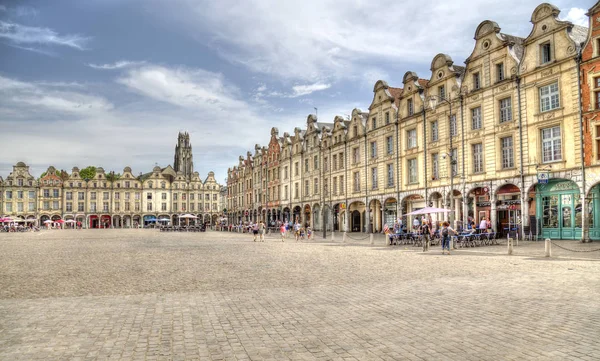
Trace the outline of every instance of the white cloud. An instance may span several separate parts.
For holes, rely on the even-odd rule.
[[[568,12],[565,19],[564,20],[570,21],[576,25],[585,26],[585,27],[589,26],[589,21],[587,16],[586,15],[587,11],[585,9],[579,8],[571,8]]]
[[[344,0],[307,0],[302,3],[264,0],[232,1],[205,1],[177,0],[185,6],[172,6],[168,9],[161,8],[160,14],[164,21],[171,21],[167,14],[177,18],[178,25],[184,26],[189,34],[203,34],[195,37],[220,53],[227,61],[242,64],[255,72],[268,74],[288,83],[298,81],[310,82],[323,81],[329,82],[361,76],[366,64],[380,67],[397,66],[402,63],[419,65],[426,72],[433,57],[440,52],[449,53],[459,65],[471,53],[475,28],[487,18],[497,21],[504,32],[526,37],[530,28],[529,19],[539,0],[509,0],[502,2],[483,0],[476,3],[460,1],[449,4],[433,0],[414,2],[404,2],[390,6],[389,0],[348,2]],[[400,73],[416,69],[402,69]]]
[[[7,11],[7,10],[6,6],[2,5],[0,5],[0,11]]]
[[[323,90],[327,89],[331,87],[331,84],[326,84],[317,82],[317,83],[305,85],[297,85],[292,87],[293,93],[290,97],[297,97],[301,96],[308,95],[314,92]]]
[[[108,70],[122,69],[123,68],[141,65],[146,63],[143,61],[129,61],[121,60],[123,61],[118,61],[112,64],[86,64],[90,67],[95,69]]]
[[[64,46],[74,48],[80,50],[85,50],[85,45],[89,39],[78,35],[59,35],[54,30],[46,28],[26,26],[19,24],[0,21],[0,38],[4,38],[16,44],[31,44]]]

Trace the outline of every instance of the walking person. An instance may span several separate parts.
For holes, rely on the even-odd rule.
[[[284,242],[286,235],[286,226],[283,222],[280,226],[281,239],[283,243]]]
[[[457,232],[453,229],[451,228],[449,223],[446,220],[442,225],[441,233],[442,237],[442,254],[446,254],[445,253],[446,248],[448,252],[448,255],[450,255],[450,245],[451,233],[456,234]]]
[[[297,220],[296,223],[294,225],[294,229],[295,237],[296,241],[298,241],[300,237],[300,232],[301,226],[299,222]]]
[[[265,223],[261,220],[259,224],[259,238],[261,242],[264,242],[265,233],[266,229],[266,227]]]
[[[253,224],[251,223],[252,230],[253,234],[253,241],[256,242],[257,236],[259,231],[258,224],[259,223],[255,223]]]
[[[423,222],[421,226],[421,232],[423,239],[423,243],[422,241],[423,247],[423,252],[425,252],[429,251],[430,243],[431,229],[427,220],[423,220]]]

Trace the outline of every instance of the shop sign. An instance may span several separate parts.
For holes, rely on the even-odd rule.
[[[549,180],[549,172],[538,172],[537,175],[538,183],[541,184],[547,184]]]
[[[489,201],[487,202],[479,202],[476,204],[478,208],[479,207],[488,207],[492,204]]]
[[[568,182],[560,182],[555,184],[551,189],[551,191],[573,190],[578,190],[578,186],[574,183],[570,181],[566,181]]]

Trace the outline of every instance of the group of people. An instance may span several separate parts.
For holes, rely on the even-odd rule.
[[[430,217],[419,219],[419,217],[415,217],[413,221],[412,230],[415,233],[423,237],[423,250],[424,252],[429,250],[431,240],[436,232],[435,226]],[[442,254],[450,254],[450,249],[451,237],[458,234],[457,230],[453,229],[447,221],[441,223],[439,230],[439,234],[441,238],[442,250]],[[484,217],[483,216],[478,227],[477,228],[474,221],[469,221],[466,231],[467,233],[484,232],[490,232],[491,228],[491,224],[489,220]],[[402,219],[398,219],[393,226],[394,233],[399,234],[406,232],[406,228],[403,224]]]
[[[279,221],[275,222],[272,222],[272,229],[279,229],[281,236],[281,241],[284,242],[288,238],[290,234],[294,235],[296,242],[305,239],[311,239],[313,234],[312,229],[308,224],[302,226],[299,221],[292,223],[288,221],[283,222]],[[238,227],[243,228],[253,235],[253,241],[264,242],[268,227],[263,220],[256,222],[251,221],[245,225],[240,224]]]
[[[34,231],[38,231],[41,229],[32,223],[21,224],[14,222],[12,223],[2,223],[0,230],[4,232],[21,232]]]

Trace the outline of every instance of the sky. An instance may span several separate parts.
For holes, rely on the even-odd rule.
[[[271,127],[277,127],[280,136],[296,127],[306,128],[307,115],[317,112],[320,122],[332,122],[336,114],[345,117],[355,108],[367,110],[372,99],[374,83],[380,79],[400,88],[405,72],[414,70],[420,77],[430,79],[430,63],[437,53],[448,53],[457,65],[462,65],[473,49],[475,28],[484,20],[496,20],[504,33],[524,37],[531,31],[531,14],[540,1],[520,0],[391,1],[368,0],[270,0],[219,1],[187,0],[65,0],[14,1],[0,0],[0,150],[0,176],[6,178],[18,161],[25,161],[36,178],[50,166],[70,172],[73,167],[95,166],[119,173],[129,165],[135,174],[150,172],[155,165],[163,167],[172,164],[178,132],[188,131],[193,146],[194,168],[203,179],[213,170],[218,182],[224,184],[228,168],[238,164],[238,157],[254,150],[255,144],[268,145]],[[594,2],[562,0],[553,2],[561,11],[559,18],[587,27],[586,11]]]

